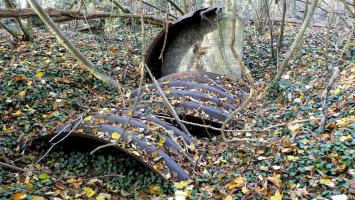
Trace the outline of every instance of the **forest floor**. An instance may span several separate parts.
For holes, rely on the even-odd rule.
[[[353,198],[355,194],[354,147],[354,106],[355,76],[354,56],[350,52],[342,54],[342,49],[345,43],[344,30],[332,31],[330,35],[329,51],[326,57],[324,51],[325,28],[312,28],[307,33],[301,46],[295,54],[280,82],[280,87],[274,89],[265,100],[254,99],[250,107],[239,114],[238,120],[244,124],[244,129],[251,129],[255,131],[238,134],[239,138],[248,138],[267,141],[267,143],[250,143],[224,144],[220,137],[200,139],[209,145],[207,151],[211,162],[202,177],[184,185],[175,185],[165,181],[136,162],[116,152],[101,152],[92,156],[87,152],[60,146],[52,151],[43,161],[33,165],[47,150],[42,148],[30,147],[30,141],[35,137],[53,132],[60,125],[71,119],[75,118],[88,109],[109,108],[119,104],[121,100],[116,92],[79,67],[78,62],[49,34],[39,31],[34,41],[12,44],[9,37],[0,37],[0,161],[19,167],[17,170],[0,167],[0,199],[44,199],[52,197],[59,199],[149,199],[155,197],[162,199],[173,197],[176,190],[183,190],[189,194],[190,199],[268,199],[274,200],[287,199],[344,199],[344,195]],[[137,88],[139,76],[138,68],[141,56],[139,29],[122,25],[104,36],[70,32],[65,32],[68,36],[83,53],[102,70],[130,88]],[[266,33],[260,36],[256,35],[254,26],[246,27],[246,37],[244,47],[244,62],[251,70],[257,86],[257,94],[261,94],[275,73],[276,69],[270,58],[270,35]],[[340,74],[330,92],[328,101],[330,118],[323,133],[319,132],[322,102],[320,96],[333,72],[333,67],[340,67]],[[286,31],[283,53],[287,50],[296,34],[299,27],[289,26]],[[35,170],[26,174],[20,170],[30,167]],[[149,39],[158,32],[153,29],[149,29]],[[301,123],[289,123],[295,121],[304,121]],[[349,47],[354,51],[352,42]]]

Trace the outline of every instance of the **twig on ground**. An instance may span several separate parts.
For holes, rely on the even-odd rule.
[[[331,89],[334,82],[339,75],[340,71],[339,68],[334,68],[333,73],[333,74],[330,79],[325,89],[322,93],[321,95],[322,103],[322,114],[321,123],[319,129],[320,132],[323,132],[325,129],[326,124],[328,120],[328,112],[327,114],[328,108],[328,98],[329,92]]]
[[[309,122],[314,120],[318,120],[321,118],[316,118],[312,119],[296,120],[292,122],[287,122],[274,125],[264,128],[256,129],[252,129],[234,130],[224,130],[224,132],[240,133],[253,132],[261,132],[268,131],[272,129],[277,128],[288,125],[300,123]],[[217,131],[221,131],[221,128],[218,128],[208,125],[201,124],[187,121],[183,120],[181,120],[182,123],[200,127],[209,129]],[[165,116],[160,115],[156,117],[172,120],[173,118]]]
[[[3,162],[0,161],[0,166],[4,167],[5,168],[11,169],[19,172],[27,172],[28,170],[18,167],[14,165]]]
[[[41,159],[39,159],[33,164],[31,165],[33,166],[35,165],[44,159],[56,145],[63,141],[70,136],[73,131],[82,123],[83,117],[84,116],[86,112],[84,112],[84,113],[80,115],[77,121],[77,122],[69,132],[62,138],[58,141],[52,144],[50,148],[48,149],[44,155],[39,158]],[[59,135],[57,134],[55,137],[56,137]],[[64,132],[64,129],[63,130]]]

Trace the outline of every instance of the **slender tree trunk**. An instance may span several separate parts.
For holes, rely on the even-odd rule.
[[[324,53],[325,65],[327,70],[329,71],[328,62],[329,44],[330,36],[330,32],[332,28],[334,16],[334,2],[335,1],[331,2],[330,7],[328,13],[328,24],[327,31],[325,35],[324,44],[325,44]]]
[[[32,19],[30,16],[27,20],[27,29],[32,36],[32,29],[33,31],[32,24]],[[30,8],[30,5],[27,1],[26,4],[26,8]]]
[[[110,0],[111,2],[115,4],[115,6],[117,6],[122,12],[127,13],[131,13],[130,10],[123,5],[117,0]]]
[[[0,27],[2,27],[12,36],[15,41],[18,41],[19,40],[18,35],[15,31],[12,30],[8,27],[1,21],[0,22]]]
[[[180,12],[181,15],[185,15],[185,11],[182,9],[184,8],[182,8],[178,5],[172,0],[166,0],[179,12]]]
[[[53,21],[40,5],[35,1],[37,0],[28,0],[29,3],[33,9],[37,13],[40,18],[57,38],[60,43],[62,43],[62,45],[66,47],[66,48],[76,59],[80,61],[83,67],[84,68],[92,73],[95,77],[104,82],[116,88],[122,93],[123,88],[121,84],[117,81],[106,75],[98,71],[92,62],[91,62],[68,40],[60,30],[59,28]]]
[[[283,0],[282,4],[283,8],[282,13],[282,20],[281,24],[280,35],[278,45],[277,53],[278,57],[277,60],[279,61],[280,56],[282,48],[283,48],[284,31],[286,18],[286,11],[287,7],[286,4],[286,0]]]
[[[15,17],[15,19],[18,24],[24,35],[23,34],[23,39],[26,41],[31,41],[32,39],[32,35],[31,37],[30,31],[27,30],[27,29],[23,24],[20,19],[21,18]],[[10,8],[16,8],[16,7],[11,0],[4,0],[7,7]]]
[[[189,8],[187,1],[188,0],[181,0],[181,6],[186,14],[187,12],[188,14],[189,9],[188,6]]]
[[[303,20],[304,21],[308,12],[308,8],[309,0],[305,0],[305,6]]]
[[[271,51],[271,59],[273,63],[276,59],[274,47],[274,41],[273,26],[273,22],[270,15],[270,9],[269,4],[267,0],[263,0],[265,1],[266,9],[269,25],[270,32]]]
[[[312,4],[311,5],[304,21],[302,24],[300,29],[296,36],[296,37],[292,44],[290,48],[287,52],[285,58],[282,62],[279,69],[278,70],[275,79],[274,77],[274,81],[278,81],[283,73],[285,69],[285,68],[298,46],[301,42],[304,34],[310,22],[313,15],[315,9],[318,3],[318,0],[312,0]]]

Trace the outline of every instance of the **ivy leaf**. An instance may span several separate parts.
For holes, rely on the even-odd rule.
[[[49,177],[49,175],[45,173],[43,173],[39,175],[38,178],[42,180],[47,180]]]

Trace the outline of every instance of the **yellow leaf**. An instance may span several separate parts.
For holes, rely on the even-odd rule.
[[[26,186],[28,189],[32,190],[33,188],[33,184],[31,183],[27,183]]]
[[[192,142],[188,147],[191,151],[195,151],[196,148],[194,144]]]
[[[294,124],[290,124],[289,123],[288,128],[291,132],[295,132],[296,131],[302,127],[302,124],[298,123]]]
[[[159,129],[158,128],[158,126],[152,123],[149,124],[149,129],[154,131],[155,130]]]
[[[17,110],[16,112],[11,115],[15,116],[20,116],[22,114],[21,110]]]
[[[189,196],[188,195],[185,191],[177,190],[176,190],[174,195],[174,199],[177,200],[187,200],[185,199]]]
[[[43,77],[43,72],[42,72],[38,70],[36,72],[36,76],[40,79],[44,78]]]
[[[26,198],[27,196],[28,195],[24,192],[20,192],[18,193],[12,194],[11,197],[12,200],[22,200]]]
[[[334,92],[334,95],[336,95],[340,93],[341,92],[340,88],[336,88]]]
[[[92,116],[88,116],[84,118],[83,121],[84,122],[88,122],[92,120]]]
[[[281,193],[278,191],[277,190],[273,196],[271,196],[270,200],[282,200],[282,196],[283,197]]]
[[[113,132],[112,135],[112,139],[118,140],[119,138],[120,140],[121,135],[117,132]]]
[[[239,176],[234,179],[234,181],[237,185],[237,187],[239,187],[243,185],[244,185],[245,182],[243,177],[239,175]]]
[[[20,97],[25,97],[26,95],[26,91],[20,91],[19,94]]]
[[[288,157],[287,155],[287,160],[290,161],[295,161],[299,160],[299,157],[294,156],[290,155]]]
[[[246,187],[244,186],[242,189],[243,194],[245,194],[249,192],[250,190]]]
[[[104,200],[109,199],[107,200],[111,199],[111,195],[106,193],[100,193],[96,198],[96,200]]]
[[[178,189],[181,189],[185,187],[190,184],[190,181],[185,180],[187,181],[174,182],[174,187]]]
[[[92,188],[88,187],[84,187],[83,189],[86,196],[88,197],[92,197],[95,193],[95,192]]]
[[[154,195],[159,194],[161,194],[162,190],[160,186],[158,185],[151,185],[149,188],[149,193]]]
[[[278,174],[272,177],[269,177],[266,179],[270,181],[279,188],[281,187],[282,182],[280,178],[281,177],[280,174]]]
[[[230,195],[229,195],[225,197],[224,200],[233,200],[233,197]]]
[[[165,142],[165,137],[163,136],[159,136],[159,142],[156,144],[159,146],[163,146]]]
[[[41,196],[32,196],[31,200],[45,200],[45,198]]]
[[[319,183],[326,185],[330,187],[334,187],[335,185],[336,184],[329,179],[327,178],[323,178],[321,179],[320,179]]]

